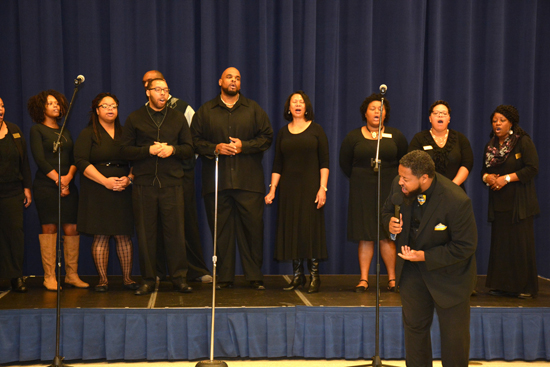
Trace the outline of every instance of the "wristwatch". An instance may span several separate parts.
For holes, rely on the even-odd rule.
[[[510,184],[511,178],[509,174],[505,176],[505,180],[508,184],[509,182]]]

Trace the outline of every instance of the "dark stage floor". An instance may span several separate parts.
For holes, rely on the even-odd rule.
[[[298,291],[286,291],[282,289],[287,283],[288,276],[265,276],[266,291],[252,290],[242,276],[237,277],[234,288],[218,290],[216,294],[216,307],[285,307],[298,305],[305,306],[346,307],[375,306],[375,275],[369,277],[370,289],[365,293],[357,293],[353,291],[358,279],[358,275],[323,275],[320,293],[310,294],[303,288]],[[191,283],[194,290],[192,294],[184,294],[173,291],[171,282],[159,282],[158,291],[146,296],[135,296],[132,291],[125,290],[122,285],[122,277],[112,276],[109,281],[109,291],[105,293],[93,292],[93,286],[87,290],[71,288],[63,289],[61,299],[61,308],[176,308],[185,307],[196,308],[211,307],[212,284]],[[47,291],[42,285],[42,277],[28,277],[27,282],[29,291],[23,294],[8,292],[0,293],[0,309],[56,308],[56,293]],[[550,307],[550,280],[539,279],[539,295],[535,299],[523,300],[507,297],[496,297],[489,295],[485,286],[485,276],[478,276],[477,295],[471,297],[471,307]],[[387,276],[381,276],[381,306],[401,306],[399,293],[393,293],[386,290]],[[95,286],[98,277],[91,276],[82,279]],[[4,280],[0,285],[0,289],[8,287],[8,283]]]

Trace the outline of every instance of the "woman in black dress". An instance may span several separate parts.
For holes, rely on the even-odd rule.
[[[81,187],[77,228],[79,232],[94,236],[92,247],[92,253],[99,275],[99,283],[95,287],[95,291],[102,292],[108,291],[107,269],[109,253],[109,241],[112,235],[115,239],[117,252],[122,268],[124,287],[133,290],[137,289],[138,285],[130,278],[132,267],[133,246],[131,239],[133,232],[132,198],[131,191],[127,188],[131,183],[133,178],[128,162],[120,158],[120,148],[118,140],[123,132],[118,115],[118,100],[116,96],[109,93],[100,93],[92,102],[89,124],[80,134],[75,144],[74,154],[76,165],[81,173]]]
[[[66,274],[65,284],[81,288],[88,288],[89,284],[82,281],[77,274],[80,238],[76,228],[78,201],[78,192],[73,180],[76,170],[73,155],[73,142],[68,130],[64,129],[61,140],[61,182],[58,183],[58,154],[53,152],[53,145],[57,140],[60,133],[58,122],[66,113],[68,105],[66,98],[60,93],[54,90],[46,90],[30,98],[27,105],[30,116],[36,124],[30,129],[30,142],[32,154],[38,167],[33,184],[33,191],[43,233],[39,235],[44,274],[44,285],[48,290],[57,291],[57,283],[55,271],[58,212],[58,184],[61,184],[61,222],[65,236],[63,242]]]
[[[483,182],[490,188],[489,194],[488,219],[492,222],[491,245],[486,286],[491,289],[490,294],[498,296],[503,295],[529,299],[537,295],[538,287],[534,232],[534,217],[539,211],[534,179],[538,172],[538,154],[531,138],[519,125],[519,114],[515,107],[508,105],[499,105],[491,116],[492,129],[491,138],[484,151],[484,162],[481,174]]]
[[[266,204],[271,204],[274,200],[277,187],[279,187],[279,195],[275,259],[280,260],[292,260],[294,277],[289,286],[284,290],[292,290],[306,283],[303,262],[306,258],[310,274],[308,293],[318,292],[320,286],[319,267],[319,260],[328,258],[327,252],[323,209],[326,202],[327,185],[329,173],[329,160],[328,141],[323,129],[320,125],[314,122],[313,108],[307,95],[301,90],[290,95],[285,103],[284,116],[290,123],[279,130],[276,141],[276,150],[269,193],[265,198]]]
[[[11,280],[12,291],[23,292],[27,291],[22,275],[22,271],[24,256],[24,227],[23,212],[32,202],[31,194],[32,178],[27,154],[26,143],[22,133],[18,126],[4,120],[5,110],[4,102],[0,98],[0,219],[0,266],[0,278],[7,278]]]
[[[415,150],[423,150],[427,152],[434,161],[437,172],[445,176],[464,189],[464,183],[472,169],[474,161],[473,154],[469,141],[462,133],[448,128],[451,118],[451,108],[447,101],[438,100],[431,105],[429,111],[429,120],[432,126],[431,129],[419,132],[412,139],[408,149],[409,152]]]
[[[370,163],[375,159],[377,144],[379,124],[382,124],[379,157],[381,161],[381,204],[383,204],[388,196],[392,181],[398,173],[398,167],[400,158],[407,153],[407,141],[403,134],[395,128],[386,126],[390,116],[390,106],[388,100],[384,98],[384,107],[382,116],[380,116],[382,95],[373,94],[365,99],[360,108],[362,119],[366,122],[364,126],[351,131],[342,142],[340,153],[340,165],[343,171],[350,180],[350,186],[348,216],[348,240],[358,242],[358,255],[361,272],[361,279],[355,288],[355,292],[364,292],[369,288],[368,279],[369,270],[374,252],[374,242],[377,238],[377,226],[379,213],[377,211],[378,174]],[[390,240],[390,235],[387,228],[380,227],[380,251],[388,273],[389,279],[387,288],[391,291],[395,290],[395,268],[396,254],[395,243]]]

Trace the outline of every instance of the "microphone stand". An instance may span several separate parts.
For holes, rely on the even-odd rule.
[[[382,122],[384,107],[384,100],[385,90],[381,90],[381,96],[382,94],[381,102],[377,144],[376,155],[374,161],[371,157],[371,165],[376,173],[377,171],[377,230],[376,253],[376,294],[375,317],[375,354],[372,359],[372,363],[368,364],[360,365],[353,367],[365,367],[369,366],[380,367],[396,367],[390,365],[382,364],[379,352],[380,347],[379,343],[380,333],[379,329],[380,311],[380,250],[380,224],[381,220],[380,216],[381,200],[381,166],[382,162],[379,159],[380,146],[382,135]]]
[[[75,86],[71,100],[62,126],[57,140],[53,146],[53,153],[58,155],[58,217],[57,240],[56,262],[57,264],[57,295],[56,318],[56,354],[50,367],[71,367],[63,363],[64,357],[60,356],[60,316],[61,309],[60,304],[61,286],[60,288],[61,276],[61,239],[60,232],[62,228],[61,217],[61,152],[62,144],[61,139],[63,135],[63,132],[73,105],[74,100],[81,82],[77,79],[75,82]]]
[[[214,360],[214,343],[215,321],[215,307],[216,285],[216,276],[217,258],[216,254],[217,248],[217,228],[218,206],[218,174],[219,152],[215,149],[215,205],[214,232],[213,239],[214,245],[212,261],[213,265],[213,269],[212,276],[213,280],[212,285],[212,306],[211,329],[210,352],[210,359],[201,361],[196,364],[196,367],[228,367],[228,365],[223,361]]]

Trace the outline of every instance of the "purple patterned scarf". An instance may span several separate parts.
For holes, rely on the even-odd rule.
[[[494,136],[487,147],[485,154],[485,166],[488,168],[497,166],[501,164],[506,161],[510,153],[514,148],[521,134],[513,134],[508,136],[507,136],[503,144],[499,147],[499,140],[497,136]]]

